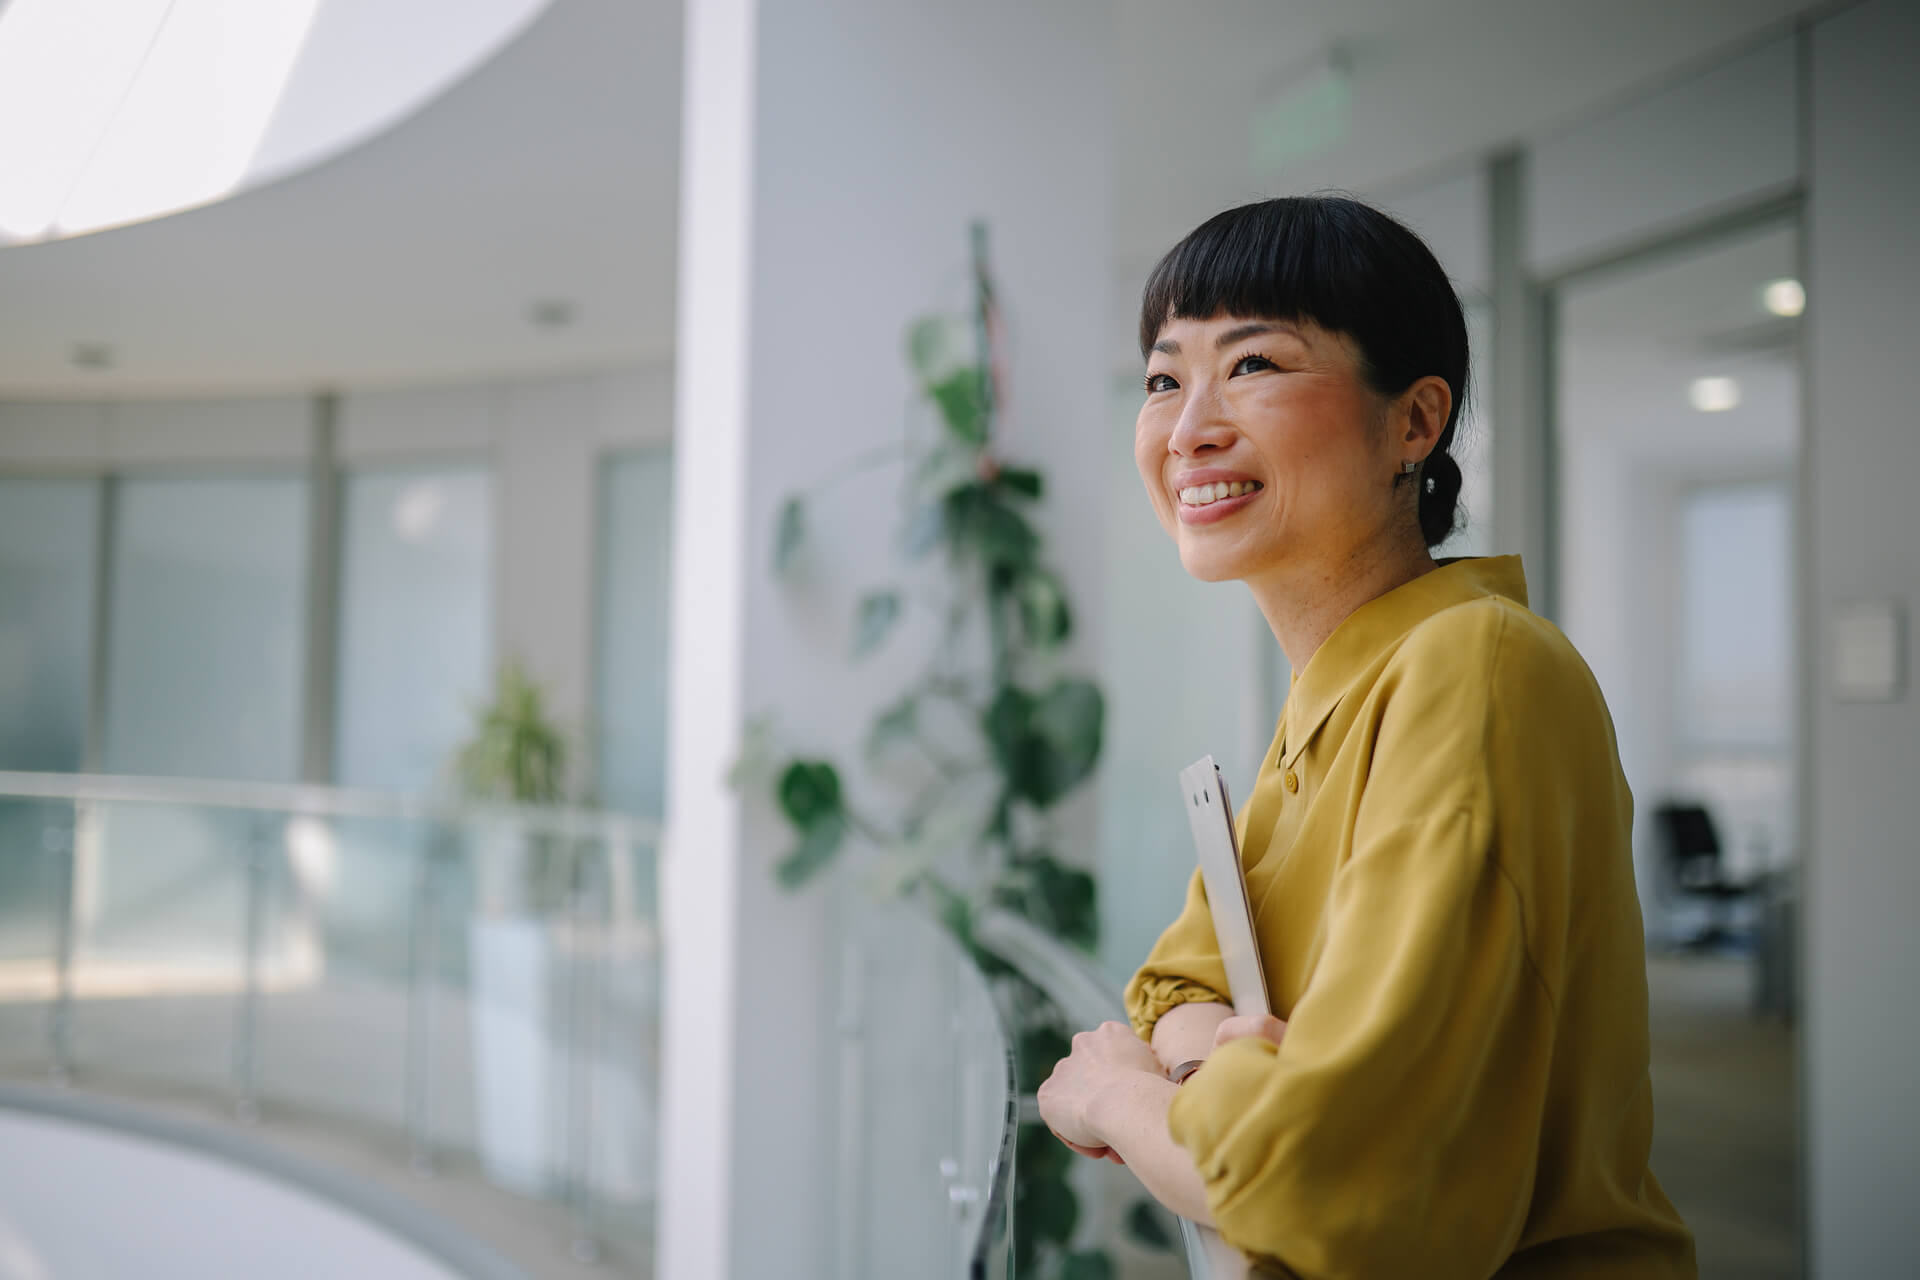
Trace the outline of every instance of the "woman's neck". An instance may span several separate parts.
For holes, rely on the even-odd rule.
[[[1422,540],[1372,543],[1349,555],[1302,562],[1247,580],[1254,598],[1295,673],[1302,672],[1314,654],[1339,625],[1361,606],[1438,567]]]

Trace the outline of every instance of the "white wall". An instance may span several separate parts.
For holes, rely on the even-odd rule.
[[[1920,466],[1920,425],[1915,411],[1913,298],[1920,296],[1920,167],[1913,162],[1920,133],[1920,8],[1895,0],[1873,0],[1817,24],[1812,35],[1812,174],[1807,226],[1807,281],[1811,319],[1808,478],[1813,664],[1804,985],[1806,1023],[1804,1091],[1812,1274],[1825,1278],[1920,1274],[1920,1240],[1912,1216],[1920,1175],[1920,850],[1920,702],[1914,639],[1920,598],[1920,506],[1912,497]],[[1832,654],[1825,624],[1842,602],[1863,597],[1899,600],[1907,617],[1904,697],[1890,704],[1842,704],[1828,695],[1826,677]]]
[[[1530,149],[1526,244],[1529,267],[1550,276],[1573,263],[1790,189],[1801,178],[1797,144],[1798,80],[1794,37],[1775,39],[1628,106],[1541,141]]]
[[[926,627],[909,627],[870,663],[846,659],[851,608],[861,590],[899,579],[897,467],[835,486],[817,503],[804,587],[773,581],[770,543],[783,497],[832,477],[861,452],[896,441],[913,400],[903,357],[904,325],[919,312],[965,305],[968,220],[987,218],[1006,321],[1009,393],[1001,450],[1044,467],[1052,484],[1041,525],[1075,599],[1080,630],[1072,661],[1093,667],[1100,651],[1101,446],[1108,436],[1104,343],[1110,263],[1110,126],[1106,109],[1107,6],[1094,0],[1035,6],[1006,1],[901,5],[884,0],[706,0],[689,6],[675,511],[675,620],[669,766],[667,1065],[665,1161],[688,1176],[667,1180],[658,1273],[676,1276],[859,1276],[857,1264],[836,1252],[854,1233],[836,1217],[833,988],[839,941],[825,893],[783,893],[771,873],[791,838],[760,798],[731,796],[721,782],[743,717],[773,711],[793,744],[848,759],[881,700],[919,666]],[[1083,852],[1094,836],[1089,805],[1063,825],[1063,847]]]

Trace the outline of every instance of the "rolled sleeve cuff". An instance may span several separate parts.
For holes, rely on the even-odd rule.
[[[1220,1046],[1170,1103],[1167,1129],[1176,1142],[1190,1154],[1205,1183],[1209,1207],[1222,1234],[1232,1241],[1235,1235],[1230,1221],[1237,1194],[1263,1170],[1272,1156],[1271,1134],[1248,1122],[1247,1100],[1260,1096],[1273,1070],[1278,1047],[1266,1039],[1249,1037]]]
[[[1227,997],[1209,987],[1185,977],[1142,974],[1136,975],[1125,990],[1125,1003],[1130,1024],[1141,1039],[1150,1040],[1154,1026],[1170,1010],[1185,1003],[1230,1003]]]

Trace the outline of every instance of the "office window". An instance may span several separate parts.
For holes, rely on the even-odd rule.
[[[601,471],[595,726],[601,803],[607,807],[658,818],[664,806],[668,623],[672,480],[671,452],[665,448],[624,454],[606,460]]]
[[[251,475],[220,478],[133,478],[119,484],[112,550],[104,767],[110,772],[259,780],[293,780],[298,774],[308,496],[304,481],[296,476]]]
[[[1681,515],[1682,569],[1679,690],[1676,706],[1678,739],[1693,751],[1779,749],[1788,744],[1793,685],[1791,650],[1791,509],[1784,485],[1701,488],[1684,498]]]
[[[75,771],[82,767],[90,680],[100,486],[96,481],[25,479],[0,479],[0,770]]]
[[[491,483],[484,467],[442,467],[365,470],[345,476],[341,514],[341,579],[334,771],[341,785],[424,790],[446,780],[449,760],[473,726],[473,709],[487,693],[491,651]]]

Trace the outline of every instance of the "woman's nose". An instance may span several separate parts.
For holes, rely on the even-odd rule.
[[[1169,451],[1181,456],[1191,456],[1210,448],[1225,448],[1232,440],[1235,431],[1222,412],[1217,397],[1208,394],[1190,397],[1184,406],[1169,441]]]

